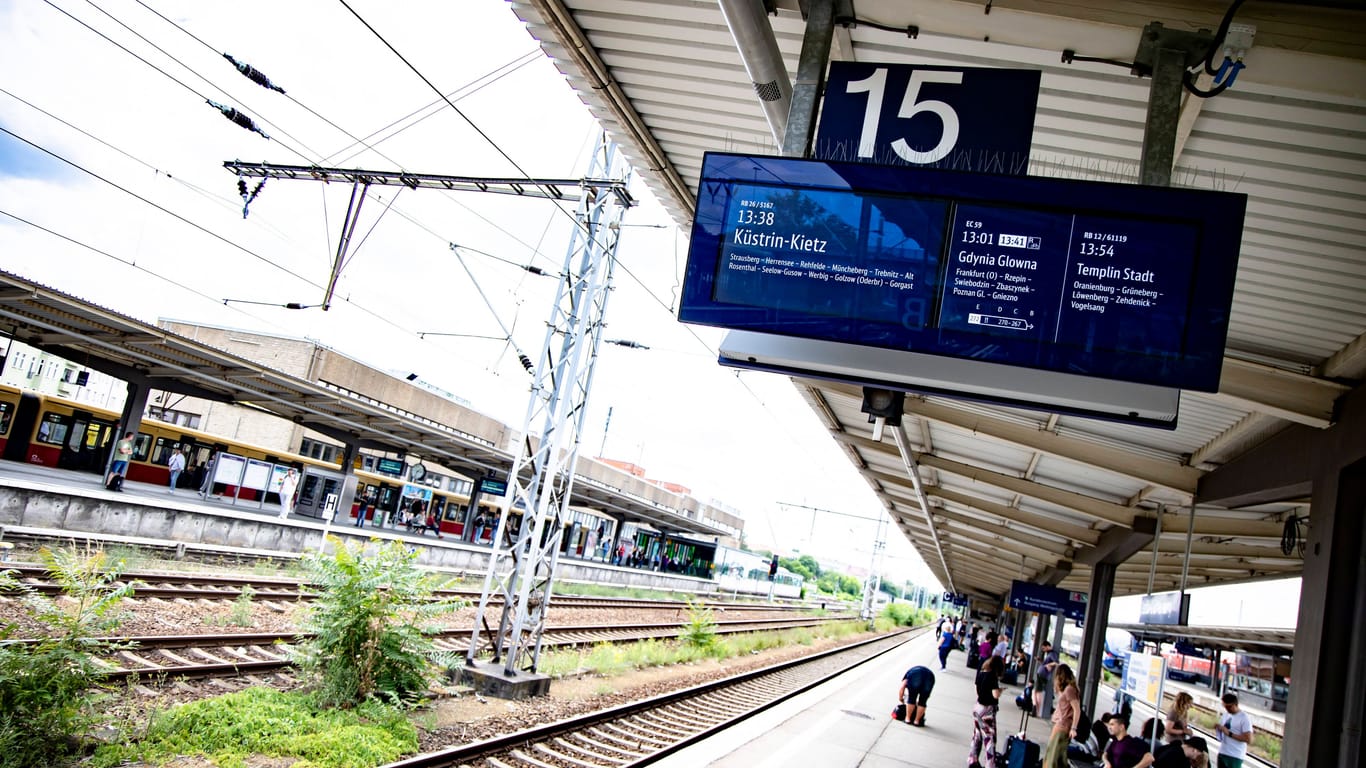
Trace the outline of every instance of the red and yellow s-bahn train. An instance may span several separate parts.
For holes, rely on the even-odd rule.
[[[56,396],[0,385],[0,459],[102,475],[118,435],[118,413]],[[169,455],[178,448],[186,451],[187,467],[177,486],[198,490],[209,458],[218,451],[295,467],[305,471],[311,466],[336,472],[340,465],[305,456],[268,449],[205,432],[152,419],[142,419],[126,477],[131,481],[169,485]],[[358,480],[356,499],[372,499],[372,514],[395,513],[402,504],[403,479],[367,471],[362,460],[354,470]],[[441,522],[442,531],[460,535],[468,496],[432,487],[430,501]],[[257,490],[226,488],[219,484],[216,491],[248,500],[257,500]],[[496,509],[481,504],[487,513],[496,514]]]
[[[56,396],[0,385],[0,458],[44,466],[103,474],[112,446],[118,438],[118,413]],[[336,465],[297,455],[273,451],[192,429],[152,419],[143,419],[135,439],[134,453],[126,475],[128,480],[165,485],[169,483],[168,460],[175,449],[186,450],[187,469],[177,485],[198,488],[197,471],[214,452],[222,451],[302,468],[309,464],[337,469]]]
[[[113,446],[119,438],[119,413],[51,395],[0,385],[0,459],[103,475]],[[321,499],[336,488],[339,464],[270,449],[146,417],[141,422],[126,476],[127,480],[166,486],[169,482],[168,462],[174,449],[186,450],[187,469],[178,480],[178,487],[198,490],[211,455],[220,452],[300,468],[304,477],[298,489],[296,512],[307,515],[321,508]],[[463,536],[466,521],[474,518],[468,511],[473,482],[460,478],[440,478],[440,486],[407,484],[401,477],[372,471],[374,457],[358,457],[353,473],[357,479],[356,497],[346,517],[355,517],[361,498],[369,501],[368,519],[383,517],[392,524],[415,495],[420,495],[438,520],[441,533]],[[675,563],[686,562],[693,571],[708,573],[713,553],[706,546],[681,540],[662,541],[657,533],[639,529],[624,545],[629,550],[637,549],[651,556],[669,554]],[[582,557],[600,556],[595,548],[586,545],[585,533],[594,524],[616,524],[603,514],[583,512],[598,515],[567,528],[563,551]],[[213,492],[250,501],[259,500],[259,491],[216,484]],[[521,524],[521,509],[508,509],[508,530],[518,530]],[[491,520],[501,513],[493,504],[479,504]],[[483,533],[483,542],[488,542],[494,533],[492,524]],[[274,493],[267,493],[266,502],[278,501]],[[310,466],[323,471],[310,474]]]

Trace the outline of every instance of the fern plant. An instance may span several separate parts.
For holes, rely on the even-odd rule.
[[[323,705],[349,707],[374,696],[394,704],[412,704],[427,688],[437,668],[455,663],[449,654],[436,651],[432,636],[441,629],[434,620],[466,606],[459,599],[434,599],[434,593],[448,584],[415,566],[416,552],[410,552],[397,541],[382,546],[374,539],[368,546],[346,543],[335,537],[329,537],[334,549],[331,554],[313,553],[302,560],[315,599],[303,627],[315,636],[295,649],[293,661],[316,680]]]
[[[122,562],[106,570],[104,553],[83,557],[72,551],[42,549],[39,556],[67,599],[59,602],[45,597],[13,578],[13,572],[0,573],[0,591],[18,595],[27,613],[43,627],[42,637],[32,643],[0,644],[0,768],[63,764],[74,756],[94,717],[100,678],[92,653],[117,650],[122,644],[97,641],[118,625],[120,603],[134,592],[134,584],[119,583]],[[0,640],[10,639],[16,627],[12,622],[0,626]]]

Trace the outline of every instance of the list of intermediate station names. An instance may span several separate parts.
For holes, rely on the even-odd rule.
[[[769,199],[740,197],[731,209],[718,276],[718,299],[757,306],[778,306],[784,296],[822,297],[842,289],[856,289],[859,306],[901,306],[905,297],[927,292],[932,282],[939,285],[939,328],[1030,340],[1086,343],[1083,336],[1095,334],[1095,325],[1144,324],[1157,315],[1185,314],[1190,273],[1189,259],[1173,260],[1168,254],[1192,251],[1194,234],[1184,225],[1058,212],[1045,212],[963,203],[954,208],[942,265],[931,258],[902,264],[883,255],[874,262],[859,257],[829,237],[789,223]],[[943,267],[939,281],[925,281],[918,272]],[[752,275],[770,277],[762,291],[752,279],[738,279]],[[870,301],[869,290],[889,294]]]

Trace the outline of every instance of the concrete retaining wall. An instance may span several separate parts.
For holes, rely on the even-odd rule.
[[[256,556],[274,553],[290,556],[317,549],[324,537],[324,523],[310,520],[281,520],[271,511],[257,511],[253,507],[204,502],[196,498],[194,502],[119,494],[101,490],[72,489],[69,493],[22,480],[0,479],[0,526],[117,537],[121,543],[160,546],[183,544],[222,552]],[[326,533],[345,539],[399,540],[419,550],[418,563],[431,568],[481,576],[487,571],[488,548],[453,541],[413,537],[386,530],[360,529],[346,524],[330,526]],[[716,592],[715,584],[707,580],[561,558],[556,580],[703,593]]]

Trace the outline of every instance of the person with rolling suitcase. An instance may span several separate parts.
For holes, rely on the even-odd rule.
[[[124,480],[128,470],[129,462],[133,455],[135,447],[134,433],[130,431],[125,433],[124,437],[116,443],[113,460],[110,466],[110,470],[106,480],[105,487],[111,491],[122,491]]]

